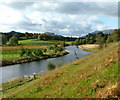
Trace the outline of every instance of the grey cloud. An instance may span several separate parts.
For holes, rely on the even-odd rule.
[[[3,3],[3,4],[8,6],[16,10],[16,9],[19,10],[25,10],[26,8],[27,7],[28,7],[34,4],[33,2],[12,2],[10,3]]]
[[[54,12],[52,11],[65,14],[91,14],[104,15],[116,17],[118,16],[118,4],[113,2],[59,2],[53,3],[47,2],[51,5],[48,6],[43,4],[43,2],[14,2],[10,3],[6,3],[6,5],[15,9],[21,10],[25,10],[25,8],[27,8],[28,6],[28,8],[33,10],[37,10],[41,12]],[[34,8],[33,6],[34,4],[38,5],[37,8]],[[54,5],[55,4],[59,5],[57,6],[53,9]]]
[[[87,3],[83,2],[76,2],[78,3],[74,2],[68,2],[64,3],[60,3],[59,6],[54,10],[57,12],[68,14],[91,14],[102,15],[106,15],[110,16],[117,17],[118,10],[117,12],[118,9],[118,7],[117,3],[109,3],[111,2],[104,3],[106,2],[101,3],[91,2]]]
[[[59,2],[51,3],[53,2],[49,2],[48,1],[49,5],[44,5],[43,2],[36,2],[32,3],[29,4],[36,4],[37,6],[36,8],[32,5],[28,8],[42,12],[55,12],[65,14],[72,14],[70,15],[78,14],[82,14],[80,15],[85,14],[100,15],[104,15],[113,17],[117,17],[118,9],[118,4],[113,2]],[[23,3],[23,7],[27,5],[24,5],[27,3]],[[54,5],[57,4],[57,6]]]
[[[59,23],[61,22],[58,23],[54,21],[51,21],[51,23],[47,22],[49,23],[45,24],[45,25],[44,29],[45,27],[44,31],[49,31],[57,33],[62,35],[71,36],[81,36],[83,33],[84,35],[90,32],[91,30],[92,32],[92,27],[91,29],[92,25],[90,24],[89,24],[84,27],[80,24],[76,24],[76,22],[69,22],[67,21],[63,22]],[[65,29],[69,30],[69,32],[65,32],[63,31],[64,32],[60,31],[63,30]]]
[[[15,2],[8,4],[4,4],[6,5],[13,8],[13,9],[17,10],[22,13],[22,18],[19,23],[15,23],[17,24],[13,26],[12,27],[17,30],[21,29],[31,31],[45,32],[46,31],[54,32],[62,35],[75,36],[80,36],[84,34],[86,34],[94,30],[91,28],[95,25],[100,24],[104,24],[102,25],[106,24],[99,19],[94,20],[90,21],[90,23],[85,23],[85,27],[82,23],[83,22],[88,21],[86,16],[86,18],[84,18],[84,14],[85,15],[90,16],[94,15],[95,16],[101,15],[102,16],[106,16],[117,17],[117,4],[111,3],[98,3],[92,2],[88,3],[82,2],[60,2],[56,3],[57,5],[56,7],[55,5],[53,10],[53,5],[54,3],[50,3],[50,5],[48,6],[43,5],[41,2]],[[35,19],[32,19],[28,18],[27,13],[25,12],[29,11],[29,10],[41,12],[43,14],[47,13],[55,15],[52,18],[48,16],[49,17],[40,17],[40,21],[41,19],[43,21],[42,26],[40,22],[39,24],[33,23]],[[62,21],[58,21],[57,18],[55,20],[54,17],[59,17],[57,16],[58,12],[59,14],[59,15],[62,19]],[[68,15],[77,15],[77,17],[73,19],[70,19]],[[70,31],[68,32],[60,31],[65,29],[67,29]],[[34,9],[33,4],[37,4],[38,6],[36,9],[35,7]],[[83,16],[83,19],[86,19],[86,20],[83,20],[79,18],[81,14],[82,18]],[[48,12],[53,12],[51,13]],[[45,14],[47,15],[49,14]],[[38,16],[39,18],[39,15]],[[67,17],[64,17],[65,16]],[[78,22],[80,23],[77,23]]]
[[[42,26],[35,23],[30,22],[32,21],[23,21],[21,22],[20,22],[16,25],[20,28],[18,29],[22,29],[32,31],[40,31],[40,28],[37,28]]]

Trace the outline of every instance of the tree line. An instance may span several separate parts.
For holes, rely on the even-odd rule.
[[[84,44],[98,44],[101,49],[102,47],[106,46],[106,43],[112,42],[116,42],[120,40],[120,35],[119,37],[120,31],[120,29],[116,29],[116,30],[109,34],[106,34],[102,32],[96,33],[98,34],[92,33],[93,34],[90,33],[84,37],[83,37],[76,39],[73,43],[72,41],[72,45],[76,45],[76,46]]]
[[[42,33],[29,33],[27,32],[23,33],[12,31],[11,32],[3,33],[1,31],[0,36],[0,37],[2,41],[0,41],[0,45],[10,45],[8,46],[18,45],[18,40],[19,40],[34,39],[46,41],[51,40],[68,41],[74,41],[78,38],[69,37],[65,37],[60,35],[54,35],[56,34],[52,35],[47,33],[40,34]]]
[[[64,37],[60,35],[53,35],[46,33],[41,34],[39,33],[27,33],[29,32],[22,33],[13,31],[5,33],[0,33],[0,38],[2,38],[2,41],[0,41],[0,45],[8,45],[12,46],[14,45],[18,45],[18,40],[30,39],[34,39],[46,41],[51,40],[69,41],[74,41],[70,44],[72,45],[76,45],[79,46],[77,45],[88,44],[99,44],[100,47],[102,47],[106,45],[106,43],[110,42],[119,41],[119,37],[120,29],[116,29],[115,31],[110,34],[106,34],[102,32],[96,33],[98,34],[94,33],[90,33],[87,35],[83,37],[76,38],[70,37]]]

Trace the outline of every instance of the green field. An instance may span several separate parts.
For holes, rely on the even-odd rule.
[[[20,48],[16,49],[13,49],[11,45],[11,49],[6,48],[8,49],[2,49],[2,55],[0,55],[0,57],[4,60],[12,60],[21,59],[25,57],[20,57],[20,51],[21,49]],[[29,39],[27,40],[19,40],[18,44],[26,46],[26,45],[29,46],[29,45],[36,46],[46,46],[55,45],[53,44],[64,42],[62,41],[39,41],[36,39]],[[51,51],[47,51],[46,53],[51,54],[52,52]],[[69,44],[72,42],[65,42]],[[34,48],[32,49],[36,49],[38,48]]]
[[[3,60],[16,60],[20,59],[27,58],[27,56],[20,57],[20,55],[21,49],[6,49],[2,50],[2,55],[0,55],[0,56],[2,59]],[[42,52],[45,54],[49,54],[48,55],[53,53],[53,51],[46,51],[46,53]],[[34,49],[29,49],[32,50],[36,50]],[[44,50],[42,49],[41,49],[42,51]],[[30,58],[29,56],[28,58]],[[37,49],[37,48],[36,47],[36,49]]]
[[[54,43],[54,41],[39,41],[35,39],[29,39],[27,40],[19,40],[18,44],[25,45],[49,45]]]
[[[14,49],[8,50],[10,49],[6,50],[8,49],[4,50],[2,50],[2,55],[0,55],[0,56],[4,61],[4,59],[9,60],[19,59],[20,57],[20,53],[19,55],[20,49]]]
[[[48,46],[46,45],[51,45],[55,43],[59,43],[64,41],[40,41],[42,40],[38,41],[37,39],[29,39],[27,40],[19,40],[19,42],[18,43],[22,45],[44,45]],[[65,42],[69,44],[72,42]]]
[[[2,50],[2,54],[0,56],[2,59],[2,65],[4,66],[10,64],[14,64],[26,62],[39,60],[48,58],[53,57],[62,56],[66,54],[68,54],[68,53],[66,50],[64,53],[63,49],[64,51],[64,46],[60,43],[63,43],[63,41],[37,41],[34,39],[28,39],[30,40],[25,40],[19,41],[19,45],[15,46],[3,46],[1,50],[0,48],[0,53]],[[39,55],[35,54],[35,52],[40,52],[41,50],[41,54]],[[25,53],[24,52],[23,56],[21,56],[22,52],[23,49]],[[56,45],[54,44],[59,43],[59,46],[58,44]]]
[[[68,64],[64,65],[64,66],[52,71],[47,72],[42,75],[39,75],[39,78],[30,82],[28,82],[22,85],[18,85],[10,89],[6,90],[3,91],[3,97],[6,98],[93,98],[97,97],[98,98],[102,97],[105,98],[109,96],[110,98],[113,96],[111,91],[117,88],[115,84],[117,83],[118,79],[118,44],[116,43],[111,43],[106,47],[102,49],[96,51],[96,53],[91,54],[83,58],[77,60]],[[110,91],[111,93],[111,94],[109,93]],[[107,94],[108,92],[108,96]]]

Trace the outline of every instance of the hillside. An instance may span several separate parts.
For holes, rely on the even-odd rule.
[[[52,71],[50,71],[39,76],[39,78],[34,80],[10,89],[6,90],[3,91],[3,97],[6,98],[96,98],[117,97],[120,92],[118,88],[117,90],[118,72],[118,43],[110,43],[112,44],[108,44],[108,46],[102,49],[95,49],[97,50],[95,53],[88,55],[83,58],[77,60]]]
[[[110,34],[116,30],[114,29],[108,29],[100,31],[95,31],[91,33],[96,33],[96,34],[100,32],[103,32],[105,34]]]

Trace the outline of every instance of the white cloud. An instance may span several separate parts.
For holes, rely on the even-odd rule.
[[[106,28],[111,28],[110,25],[106,25],[106,23],[100,20],[99,15],[111,18],[115,18],[113,19],[117,20],[117,4],[113,3],[100,3],[76,2],[78,3],[72,2],[27,2],[11,2],[9,3],[4,3],[0,4],[0,27],[1,31],[15,30],[20,31],[24,31],[43,32],[48,31],[57,33],[62,35],[75,36],[80,36],[84,34],[86,34],[92,31],[98,30],[102,30]]]
[[[21,15],[18,11],[14,10],[11,8],[7,7],[3,5],[1,5],[0,8],[0,20],[1,24],[14,24],[20,21],[21,17]]]

